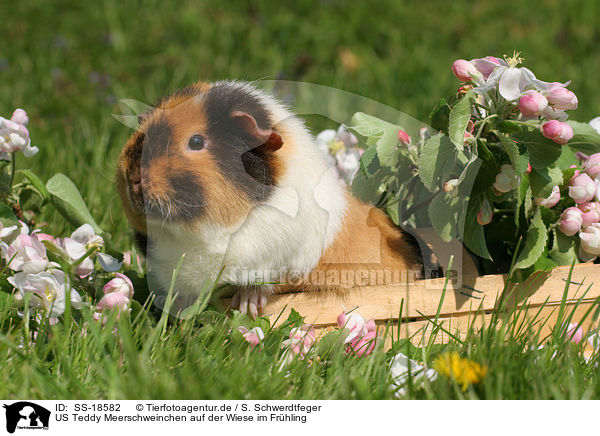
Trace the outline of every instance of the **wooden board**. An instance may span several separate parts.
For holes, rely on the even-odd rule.
[[[572,322],[578,322],[588,308],[600,299],[600,265],[580,264],[574,267],[569,281],[570,266],[557,267],[548,273],[538,272],[521,284],[506,285],[507,275],[489,275],[485,276],[463,275],[461,280],[448,281],[444,278],[425,280],[409,280],[400,285],[372,286],[351,288],[341,293],[297,292],[271,296],[263,313],[279,324],[287,319],[292,308],[304,316],[306,323],[314,325],[317,330],[325,331],[335,327],[337,318],[341,312],[354,309],[366,319],[374,318],[382,334],[387,330],[386,344],[390,345],[393,337],[398,337],[398,324],[401,338],[410,338],[413,343],[417,344],[427,340],[433,326],[429,320],[434,318],[443,296],[440,312],[440,320],[445,328],[461,339],[466,335],[469,325],[479,328],[487,323],[499,307],[527,307],[519,313],[529,317],[537,313],[547,323],[539,333],[542,337],[547,335],[555,323],[560,303],[566,288],[567,311],[573,310],[574,304],[578,303]],[[440,332],[434,342],[445,342],[450,338],[446,332]],[[591,316],[583,326],[588,327],[592,320]],[[229,301],[225,298],[224,302],[227,306]]]
[[[359,313],[367,319],[374,318],[377,322],[398,319],[400,315],[399,310],[403,306],[402,318],[424,319],[435,315],[444,291],[444,278],[417,281],[395,286],[379,286],[352,288],[342,293],[336,294],[315,292],[282,294],[271,296],[263,312],[273,320],[281,313],[279,323],[286,319],[292,308],[305,317],[307,323],[319,326],[335,325],[337,317],[342,311],[357,308]],[[569,273],[570,267],[557,267],[550,273],[536,273],[522,284],[505,289],[506,275],[491,275],[474,278],[470,281],[465,281],[458,287],[449,280],[445,293],[440,312],[442,316],[448,316],[473,313],[477,310],[488,312],[498,307],[498,303],[501,298],[509,305],[527,303],[533,305],[539,305],[545,303],[557,303],[561,301]],[[582,297],[585,302],[593,301],[600,296],[600,265],[579,264],[573,270],[567,297],[568,302],[573,303]]]

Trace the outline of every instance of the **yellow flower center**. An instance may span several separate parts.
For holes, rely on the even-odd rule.
[[[508,57],[508,55],[504,55],[504,60],[507,62],[508,66],[512,68],[515,67],[523,62],[524,58],[520,57],[521,52],[514,51],[512,57]]]
[[[334,155],[338,153],[338,151],[342,150],[346,150],[345,149],[343,141],[338,140],[334,140],[329,143],[329,147],[332,154]]]
[[[55,290],[50,287],[51,286],[46,286],[44,290],[44,293],[49,303],[52,303],[56,298],[56,294]]]

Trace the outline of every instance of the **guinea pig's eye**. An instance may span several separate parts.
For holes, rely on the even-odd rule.
[[[205,147],[206,143],[206,139],[203,136],[199,135],[194,135],[189,139],[188,146],[189,150],[197,151],[201,150]]]

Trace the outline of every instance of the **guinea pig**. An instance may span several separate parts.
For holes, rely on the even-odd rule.
[[[213,83],[198,83],[180,90],[163,99],[141,118],[139,128],[127,141],[118,159],[117,184],[125,213],[140,241],[147,241],[147,260],[162,289],[169,289],[174,269],[185,252],[174,288],[183,295],[198,296],[207,289],[206,283],[229,284],[236,289],[231,306],[254,317],[265,307],[268,295],[286,290],[337,292],[351,286],[363,286],[373,272],[408,272],[418,270],[419,256],[411,237],[394,225],[384,212],[355,198],[326,163],[326,159],[302,120],[270,95],[245,82],[222,81]]]

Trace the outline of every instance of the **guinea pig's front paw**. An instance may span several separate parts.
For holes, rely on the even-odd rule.
[[[236,309],[236,308],[241,312],[249,315],[253,320],[257,317],[259,312],[266,306],[267,298],[267,293],[263,288],[250,286],[248,287],[240,288],[234,295],[231,301],[231,308]]]

